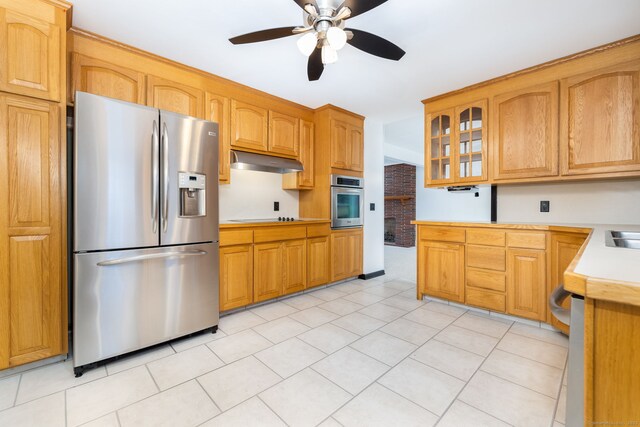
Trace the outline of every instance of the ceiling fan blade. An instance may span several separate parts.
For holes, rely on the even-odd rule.
[[[264,30],[254,32],[234,37],[228,40],[234,44],[243,44],[259,42],[271,40],[285,37],[289,36],[294,35],[294,30],[299,27],[285,27],[275,28]]]
[[[321,48],[316,48],[310,56],[308,63],[308,77],[309,81],[317,81],[321,76],[324,70],[324,65],[322,59]]]
[[[387,59],[398,61],[405,55],[405,51],[396,45],[385,39],[373,34],[361,30],[346,28],[345,31],[349,31],[353,33],[353,37],[346,42],[351,45],[367,53]]]
[[[386,2],[388,0],[345,0],[342,5],[336,10],[340,12],[342,8],[347,7],[351,10],[350,18],[352,18],[375,8]],[[303,1],[310,1],[308,0],[300,0]]]
[[[304,10],[306,10],[305,7],[308,4],[310,4],[314,6],[316,11],[319,11],[319,8],[316,2],[316,0],[294,0],[295,3],[299,5],[298,6]]]

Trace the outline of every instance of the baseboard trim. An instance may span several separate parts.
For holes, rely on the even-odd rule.
[[[358,276],[359,279],[366,280],[372,279],[377,277],[385,275],[385,271],[384,270],[380,270],[375,272],[370,273],[362,274]]]

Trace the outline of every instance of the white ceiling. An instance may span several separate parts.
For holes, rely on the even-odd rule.
[[[640,33],[640,0],[390,0],[381,6],[348,22],[348,26],[375,33],[392,41],[408,52],[399,63],[370,56],[348,45],[341,51],[338,63],[328,66],[319,82],[307,82],[306,59],[297,50],[294,37],[249,45],[232,46],[227,39],[240,34],[273,27],[300,25],[302,21],[301,9],[291,0],[114,0],[71,0],[74,4],[74,26],[82,28],[300,103],[313,108],[331,103],[386,123],[420,115],[422,99],[595,46]]]

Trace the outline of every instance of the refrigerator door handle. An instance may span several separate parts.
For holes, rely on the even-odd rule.
[[[118,265],[135,262],[149,260],[165,258],[172,257],[179,257],[200,256],[208,254],[203,250],[192,250],[190,251],[176,251],[142,255],[122,258],[99,262],[96,265],[101,267]]]
[[[158,208],[159,194],[159,139],[157,122],[154,120],[153,124],[152,145],[152,175],[153,173],[152,182],[153,187],[152,190],[152,210],[153,230],[153,234],[157,233],[158,227],[158,214],[159,206]]]
[[[163,172],[162,176],[164,188],[163,197],[162,220],[163,228],[163,232],[166,233],[168,225],[169,191],[169,167],[168,144],[168,133],[166,123],[163,123],[162,136],[162,144]]]

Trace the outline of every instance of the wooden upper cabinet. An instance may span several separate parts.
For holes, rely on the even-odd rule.
[[[546,321],[546,252],[542,250],[508,248],[507,253],[507,313],[535,320]]]
[[[333,168],[348,169],[349,165],[348,141],[350,137],[349,132],[349,124],[338,120],[331,120],[331,167]]]
[[[202,90],[161,78],[155,76],[149,75],[147,79],[147,105],[164,110],[198,118],[205,118],[203,111],[204,94]]]
[[[61,28],[56,24],[21,14],[10,9],[0,8],[0,91],[25,95],[38,98],[59,101],[60,95],[63,64],[61,64]]]
[[[268,110],[246,103],[232,99],[231,102],[231,146],[235,148],[243,148],[260,151],[268,151]]]
[[[449,243],[426,241],[420,241],[418,248],[418,263],[422,266],[418,280],[418,285],[425,294],[433,296],[463,303],[465,300],[465,245],[457,243]]]
[[[74,53],[72,63],[72,70],[73,82],[70,97],[72,101],[75,99],[75,92],[80,91],[134,103],[145,105],[145,77],[143,73],[122,67],[97,59]]]
[[[454,150],[456,162],[454,168],[454,180],[459,183],[485,181],[487,178],[487,149],[488,135],[487,131],[488,115],[487,100],[483,100],[455,108],[455,141]]]
[[[218,123],[219,165],[219,182],[222,184],[230,184],[230,100],[225,97],[207,92],[205,96],[205,109],[206,119],[213,122]]]
[[[269,111],[269,124],[268,151],[272,153],[289,156],[297,157],[299,153],[300,136],[299,133],[299,119],[294,117],[273,111]]]
[[[364,169],[364,149],[363,132],[361,128],[355,126],[351,126],[349,133],[349,146],[350,150],[349,165],[349,169],[355,171],[362,172]]]
[[[220,269],[219,278],[220,310],[224,311],[248,305],[253,302],[253,247],[250,245],[243,245],[224,247],[220,248]]]
[[[61,193],[60,145],[59,141],[60,107],[56,104],[21,96],[0,94],[0,198],[4,204],[0,212],[0,329],[0,369],[10,367],[61,354],[68,326],[62,321],[66,284],[62,280],[62,269],[61,202],[65,199]]]
[[[453,158],[452,141],[452,130],[454,114],[454,110],[449,110],[437,113],[430,113],[425,116],[426,128],[425,136],[426,140],[425,161],[426,168],[425,179],[425,185],[429,185],[448,184],[452,182],[454,177],[452,171]]]
[[[331,122],[331,167],[334,168],[362,172],[364,169],[364,161],[363,154],[364,150],[363,141],[363,128],[360,126],[334,119]]]
[[[558,120],[559,116],[558,103],[558,82],[554,81],[549,83],[496,96],[493,100],[492,152],[493,177],[497,180],[504,179],[515,179],[558,176]]]
[[[314,160],[314,123],[303,120],[300,120],[299,131],[299,159],[305,169],[301,172],[287,174],[283,175],[283,189],[290,189],[305,190],[314,188],[315,163]]]
[[[635,61],[561,80],[561,131],[562,175],[569,175],[632,171],[640,170],[640,61]]]

